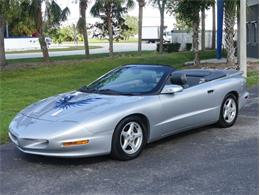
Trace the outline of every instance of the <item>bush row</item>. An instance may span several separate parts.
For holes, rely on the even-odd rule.
[[[178,52],[180,48],[181,44],[179,43],[164,43],[163,46],[163,51],[166,52],[170,53],[173,52]],[[186,49],[186,51],[190,51],[192,47],[192,44],[190,43],[186,43],[185,51]],[[156,49],[158,53],[159,51],[159,43],[157,43],[157,47]]]

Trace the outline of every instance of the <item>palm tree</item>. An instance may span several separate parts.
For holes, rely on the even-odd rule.
[[[224,11],[225,15],[224,19],[225,27],[225,44],[227,52],[227,63],[228,63],[234,66],[235,64],[235,54],[234,39],[235,31],[234,33],[234,28],[236,16],[236,10],[237,2],[235,1],[225,0],[224,3]]]
[[[10,22],[11,20],[19,15],[20,15],[20,5],[22,1],[23,0],[17,1],[19,0],[7,0],[9,1],[4,0],[6,1],[1,1],[0,6],[0,68],[4,67],[7,63],[6,64],[5,51],[4,38],[5,26],[9,20]]]
[[[5,24],[3,15],[0,15],[0,66],[1,68],[5,66],[6,64],[5,52],[4,39],[4,34]]]
[[[86,12],[87,6],[89,2],[89,0],[80,0],[79,4],[80,16],[79,20],[78,21],[78,25],[77,25],[79,30],[83,35],[85,51],[85,55],[88,56],[89,56],[89,49],[88,36],[86,24]]]
[[[109,55],[112,56],[113,56],[113,37],[114,33],[113,28],[113,24],[117,23],[117,21],[113,21],[127,8],[129,8],[133,7],[134,3],[133,0],[96,0],[90,11],[91,14],[95,17],[99,17],[104,19],[108,26],[104,25],[107,29],[103,29],[108,32],[109,48]]]
[[[195,12],[193,16],[194,18],[192,22],[193,35],[191,36],[193,37],[192,41],[194,53],[194,64],[196,65],[200,64],[199,49],[199,23],[200,19],[199,12]]]
[[[142,48],[142,30],[143,14],[143,8],[145,5],[145,0],[137,0],[139,8],[138,24],[138,52],[141,52]]]
[[[164,16],[166,4],[168,0],[152,0],[153,5],[159,8],[160,14],[160,38],[159,49],[159,53],[162,54],[163,52],[163,43],[164,39],[163,41],[164,25]]]
[[[52,28],[59,26],[61,21],[65,21],[66,20],[69,13],[70,13],[68,8],[66,6],[66,8],[62,10],[56,2],[55,0],[30,0],[25,7],[27,7],[25,11],[29,10],[29,14],[30,18],[34,21],[35,26],[39,39],[40,46],[43,54],[44,61],[49,61],[49,56],[47,44],[46,45],[44,30]],[[45,2],[45,20],[43,20],[42,3]]]

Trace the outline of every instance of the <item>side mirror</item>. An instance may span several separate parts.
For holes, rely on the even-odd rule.
[[[183,89],[183,87],[179,85],[165,85],[161,92],[161,94],[173,94],[177,92],[181,92]]]

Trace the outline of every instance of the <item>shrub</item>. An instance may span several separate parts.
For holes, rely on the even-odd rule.
[[[190,51],[192,47],[192,43],[186,43],[186,51]]]
[[[163,51],[166,52],[170,53],[173,52],[178,52],[180,48],[181,44],[179,43],[164,43],[163,46]],[[156,49],[158,53],[159,51],[159,42],[157,45],[157,49]]]

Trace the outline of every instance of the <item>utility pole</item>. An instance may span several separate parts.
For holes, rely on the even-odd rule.
[[[246,41],[247,43],[246,37],[247,39],[246,32],[246,1],[244,0],[240,0],[240,23],[239,30],[240,28],[239,41],[239,60],[240,70],[243,71],[243,76],[247,77],[247,48]]]
[[[217,51],[216,49],[217,53],[217,59],[221,59],[222,57],[222,44],[223,28],[223,21],[224,5],[224,0],[217,0]],[[242,0],[240,1],[244,1],[246,0]]]

